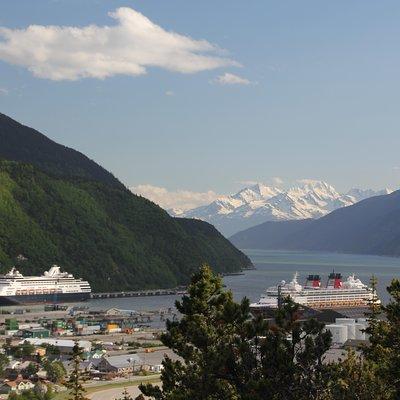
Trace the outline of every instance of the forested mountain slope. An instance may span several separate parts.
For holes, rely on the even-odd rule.
[[[41,273],[55,262],[71,273],[89,280],[95,290],[121,290],[157,287],[169,287],[186,283],[193,272],[203,263],[208,263],[221,272],[236,271],[251,265],[251,261],[210,225],[201,221],[173,218],[153,203],[139,196],[134,195],[110,174],[78,152],[68,161],[61,161],[53,174],[53,157],[46,158],[46,153],[41,146],[43,139],[46,147],[48,143],[43,137],[38,142],[28,136],[20,139],[19,144],[32,155],[33,161],[29,163],[30,155],[22,154],[20,150],[13,152],[9,143],[7,152],[2,151],[2,158],[22,158],[24,162],[0,160],[0,266],[2,273],[14,264],[17,256],[22,255],[28,259],[18,266],[23,274]],[[0,137],[5,137],[4,130],[13,129],[6,117],[6,127],[2,118],[0,122]],[[37,152],[41,157],[38,163],[30,146],[37,143]],[[81,169],[86,173],[79,174],[81,165],[90,167]],[[32,129],[31,135],[41,135]],[[24,141],[31,143],[25,146]]]
[[[59,175],[69,177],[76,177],[94,179],[106,183],[121,186],[122,184],[109,172],[80,152],[59,144],[51,140],[41,133],[29,127],[23,125],[0,112],[0,158],[16,161],[25,162],[32,164],[44,171],[53,175]]]

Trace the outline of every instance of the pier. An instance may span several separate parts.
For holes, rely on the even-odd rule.
[[[157,296],[176,295],[181,295],[186,294],[186,289],[182,287],[183,288],[165,289],[154,289],[138,291],[109,292],[91,293],[91,299],[102,299],[112,298],[135,297]]]

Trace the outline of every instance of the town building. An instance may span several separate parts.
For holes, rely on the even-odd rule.
[[[56,339],[47,338],[45,339],[28,338],[21,342],[21,345],[25,341],[27,341],[35,346],[39,346],[50,345],[57,347],[62,355],[67,355],[71,354],[74,347],[76,343],[74,340]],[[91,341],[80,340],[77,345],[82,348],[84,352],[91,352]]]
[[[0,393],[4,394],[8,394],[12,392],[19,394],[23,392],[24,391],[29,390],[34,388],[34,384],[29,380],[16,380],[14,381],[5,381],[1,384],[0,385]]]
[[[22,337],[25,338],[40,338],[38,339],[49,338],[50,336],[50,331],[47,329],[39,327],[35,328],[27,329],[24,329],[22,332]]]
[[[142,359],[138,355],[134,354],[127,354],[115,356],[105,357],[101,359],[96,368],[101,372],[120,374],[128,374],[140,370],[143,364]]]

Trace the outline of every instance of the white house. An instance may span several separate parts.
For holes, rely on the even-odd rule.
[[[4,381],[0,386],[0,393],[7,393],[14,392],[18,394],[23,392],[24,391],[28,390],[33,389],[35,385],[29,380],[17,380],[15,381]]]

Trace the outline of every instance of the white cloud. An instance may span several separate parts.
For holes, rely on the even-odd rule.
[[[243,181],[238,181],[239,184],[249,186],[253,186],[258,184],[259,182],[260,181],[250,180],[241,180]]]
[[[279,177],[272,177],[272,178],[265,180],[244,180],[237,182],[239,183],[246,186],[247,187],[256,185],[262,182],[264,182],[264,184],[269,185],[279,186],[283,185],[284,181]]]
[[[3,88],[0,87],[0,95],[7,95],[9,92],[7,89]]]
[[[175,94],[173,91],[169,90],[165,92],[165,95],[168,96],[174,96]]]
[[[299,179],[295,181],[298,183],[307,185],[308,184],[312,185],[313,184],[320,182],[319,180],[313,179],[306,178],[302,179]]]
[[[55,80],[75,80],[88,77],[102,79],[119,74],[136,76],[145,74],[148,67],[157,67],[180,73],[193,73],[228,66],[239,66],[239,64],[223,55],[223,51],[206,40],[196,40],[191,37],[168,31],[154,23],[145,16],[131,8],[121,7],[108,15],[118,22],[112,26],[89,25],[84,27],[31,25],[25,29],[11,29],[0,26],[0,59],[9,63],[25,67],[37,77]]]
[[[273,177],[272,180],[273,183],[278,186],[282,185],[284,182],[282,178],[278,177]]]
[[[214,82],[223,85],[248,85],[252,83],[251,81],[247,79],[231,73],[225,73],[215,78]]]
[[[133,193],[138,194],[149,199],[160,206],[165,209],[178,209],[184,211],[210,203],[219,197],[214,191],[200,192],[196,192],[184,190],[169,191],[168,189],[147,184],[131,187],[130,189]]]

